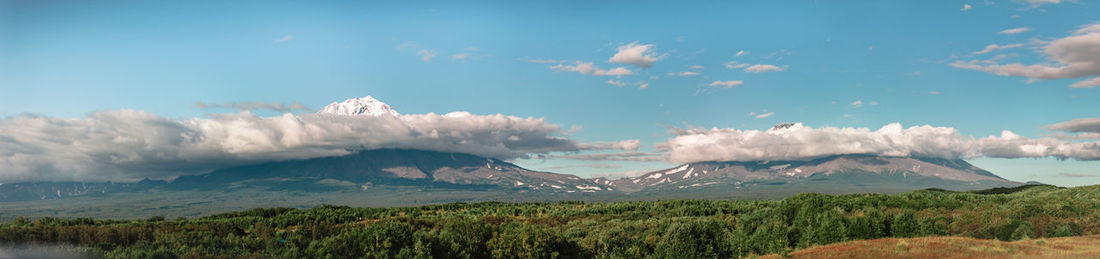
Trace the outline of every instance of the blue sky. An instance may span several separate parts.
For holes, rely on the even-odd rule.
[[[989,60],[1027,64],[1048,64],[1052,62],[1041,50],[1045,43],[1069,36],[1083,27],[1100,21],[1095,1],[1082,1],[1036,5],[1021,1],[806,1],[624,2],[391,2],[45,1],[0,1],[0,117],[28,113],[76,119],[96,110],[136,109],[172,118],[201,117],[232,110],[197,110],[194,103],[259,102],[300,103],[314,110],[348,98],[372,95],[404,114],[463,112],[543,118],[564,128],[581,127],[568,137],[587,142],[640,139],[643,152],[670,138],[667,127],[766,129],[779,122],[800,122],[807,125],[877,129],[889,123],[951,127],[965,135],[980,138],[1008,130],[1034,139],[1055,133],[1041,127],[1080,118],[1100,117],[1100,89],[1069,87],[1087,77],[1032,80],[951,66],[958,61]],[[971,161],[1009,179],[1069,185],[1100,184],[1100,162],[1061,161],[1051,158],[979,158]],[[521,166],[586,176],[669,167],[665,162],[519,160]],[[649,46],[655,60],[648,68],[608,61],[621,47],[633,43]],[[599,76],[549,69],[555,65],[571,65],[587,61],[604,70],[623,66],[634,74],[622,76]],[[752,73],[726,64],[771,64],[783,71]],[[707,86],[713,82],[737,80],[743,84],[728,88]],[[992,44],[1015,47],[972,54]],[[1000,32],[1016,28],[1028,29],[1014,34]],[[673,75],[682,72],[699,73],[691,76]],[[531,60],[557,60],[539,64]]]

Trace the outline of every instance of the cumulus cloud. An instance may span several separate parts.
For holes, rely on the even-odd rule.
[[[967,11],[972,9],[972,6],[968,4],[964,4],[962,8],[961,7],[960,11]]]
[[[621,87],[627,85],[627,83],[620,81],[613,80],[609,80],[605,83],[612,85]]]
[[[244,111],[263,110],[270,110],[280,112],[291,112],[295,110],[309,111],[310,109],[300,103],[296,102],[289,104],[284,104],[276,102],[269,103],[259,102],[230,102],[218,104],[211,104],[200,102],[196,102],[193,106],[200,109],[226,108],[231,109],[235,109]]]
[[[608,61],[613,63],[617,63],[633,65],[640,68],[650,68],[654,63],[660,59],[654,51],[656,46],[652,44],[640,44],[637,42],[633,42],[626,45],[620,46],[617,49],[617,53],[612,56]]]
[[[1033,139],[1020,136],[1010,131],[1005,130],[1000,136],[991,136],[978,140],[981,147],[981,154],[987,157],[1006,158],[1054,157],[1060,159],[1093,160],[1100,160],[1100,142],[1090,142],[1082,143],[1068,142],[1053,138],[1045,138]]]
[[[668,73],[671,75],[680,76],[695,76],[700,74],[699,72],[693,71],[682,71],[680,72],[671,73],[673,72]]]
[[[1015,28],[1003,30],[997,33],[1000,34],[1017,34],[1027,32],[1031,30],[1031,28],[1027,27],[1018,27],[1020,28]]]
[[[467,53],[459,53],[451,56],[452,61],[453,60],[464,61],[471,56]]]
[[[994,51],[1008,49],[1015,48],[1023,46],[1023,44],[1013,44],[1005,45],[991,44],[980,50],[971,53],[970,55],[977,55],[989,53]]]
[[[1094,24],[1081,27],[1071,35],[1066,37],[1043,43],[1042,49],[1049,62],[1028,65],[1019,63],[1000,64],[997,59],[982,60],[956,61],[950,65],[954,67],[979,71],[1005,76],[1027,77],[1033,80],[1044,79],[1042,80],[1077,78],[1089,78],[1070,85],[1075,88],[1091,88],[1100,86],[1100,79],[1096,79],[1100,74],[1100,24]]]
[[[798,123],[785,123],[768,130],[745,130],[725,128],[699,129],[672,129],[674,137],[659,145],[670,162],[726,161],[791,160],[807,160],[831,155],[854,154],[867,154],[887,156],[915,156],[945,158],[969,158],[982,156],[1004,158],[1041,157],[1055,157],[1061,159],[1100,160],[1100,143],[1072,143],[1050,138],[1032,139],[1018,136],[1009,131],[1004,131],[1001,136],[992,136],[980,139],[961,135],[956,129],[948,127],[918,126],[904,128],[898,123],[888,124],[877,130],[866,128],[809,127]]]
[[[137,110],[97,111],[81,118],[61,118],[32,115],[21,115],[0,119],[0,181],[77,180],[132,180],[202,173],[219,168],[261,162],[343,155],[358,150],[389,148],[403,148],[465,153],[502,159],[524,158],[530,155],[598,149],[637,150],[638,141],[603,143],[579,143],[564,137],[559,126],[538,118],[525,118],[502,115],[475,115],[465,112],[372,116],[364,115],[308,114],[261,117],[246,111],[229,114],[217,114],[207,118],[172,119]]]
[[[617,67],[609,70],[605,70],[595,66],[592,62],[583,62],[577,61],[575,65],[568,65],[560,64],[548,67],[553,71],[575,72],[586,75],[609,76],[616,76],[633,75],[632,71],[623,67]]]
[[[731,80],[727,81],[714,81],[707,85],[709,86],[714,87],[719,87],[730,88],[743,84],[743,81],[739,80]]]
[[[767,118],[775,114],[774,112],[769,112],[761,114],[755,116],[755,118],[762,119]]]
[[[417,53],[421,58],[421,60],[426,62],[429,61],[434,58],[437,54],[437,52],[433,50],[422,49],[417,52]]]

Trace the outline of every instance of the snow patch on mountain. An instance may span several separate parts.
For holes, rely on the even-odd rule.
[[[386,115],[393,116],[399,116],[400,114],[394,110],[388,105],[370,96],[359,98],[354,98],[348,99],[342,102],[335,102],[323,108],[319,113],[324,114],[330,114],[356,116],[362,115],[369,116],[382,116]]]

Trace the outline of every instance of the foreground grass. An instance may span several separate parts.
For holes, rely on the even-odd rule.
[[[812,247],[792,252],[786,257],[772,254],[761,258],[951,258],[1000,258],[1019,257],[1042,258],[1094,258],[1100,255],[1100,236],[1082,236],[1054,238],[1030,239],[1008,242],[996,240],[989,240],[961,237],[891,238],[855,241]]]

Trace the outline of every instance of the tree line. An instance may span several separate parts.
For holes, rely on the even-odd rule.
[[[827,195],[808,193],[777,201],[695,200],[639,201],[601,203],[575,202],[539,203],[460,203],[398,208],[355,208],[339,206],[322,206],[309,209],[262,208],[195,218],[123,220],[39,218],[35,219],[20,218],[0,224],[0,245],[65,244],[87,248],[84,252],[95,257],[124,258],[224,258],[228,257],[327,258],[365,257],[374,258],[643,258],[726,258],[789,252],[804,247],[864,239],[951,235],[1004,240],[1096,234],[1100,223],[1100,186],[1061,188],[1050,186],[1034,186],[1012,190],[961,193],[939,190],[926,190],[890,195],[879,194]]]

